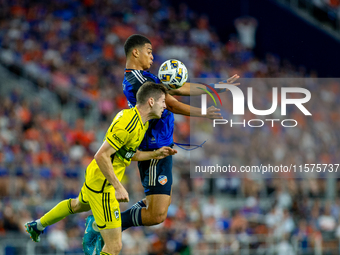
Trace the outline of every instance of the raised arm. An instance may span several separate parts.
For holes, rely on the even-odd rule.
[[[116,153],[116,150],[106,141],[104,141],[102,145],[97,152],[94,157],[101,171],[110,184],[115,188],[115,195],[118,202],[127,202],[129,201],[129,197],[128,193],[121,183],[120,182],[114,172],[113,166],[111,162],[111,158],[110,158],[112,154]]]
[[[177,89],[170,90],[167,92],[171,95],[186,96],[197,96],[202,94],[206,94],[205,90],[208,88],[206,86],[198,83],[190,83],[186,82],[181,88]],[[223,84],[228,84],[237,86],[241,84],[239,83],[233,83],[240,77],[236,74],[230,78],[225,82],[219,82],[220,84],[225,83]],[[223,90],[221,90],[215,89],[219,92],[223,92],[228,90],[227,89]]]
[[[186,82],[183,86],[178,89],[173,89],[168,91],[168,92],[170,95],[187,96],[197,96],[202,94],[206,94],[203,89],[206,89],[206,86],[201,84],[196,83],[192,83]]]
[[[168,94],[166,97],[166,101],[167,109],[172,112],[176,114],[179,114],[187,116],[198,117],[202,117],[212,119],[223,119],[220,113],[218,112],[221,110],[212,106],[207,109],[207,114],[202,116],[201,112],[201,108],[193,107],[191,106],[178,101],[177,99],[172,96]]]

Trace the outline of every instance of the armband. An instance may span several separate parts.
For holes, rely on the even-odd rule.
[[[132,157],[133,157],[136,152],[136,150],[129,149],[124,146],[123,146],[117,151],[116,152],[117,156],[122,160],[125,160],[123,159],[130,161]]]

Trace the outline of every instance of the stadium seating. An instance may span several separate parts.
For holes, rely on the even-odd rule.
[[[156,73],[160,63],[169,58],[181,58],[189,70],[190,76],[200,78],[216,77],[222,80],[234,73],[247,78],[267,78],[280,77],[289,78],[308,77],[317,78],[316,73],[306,73],[305,68],[298,68],[269,53],[265,59],[258,59],[252,50],[242,46],[234,36],[225,44],[210,28],[209,19],[205,16],[200,16],[183,4],[178,12],[169,4],[165,5],[158,1],[71,1],[32,1],[0,1],[0,130],[0,254],[53,254],[57,251],[63,254],[82,254],[81,241],[84,231],[86,213],[69,217],[56,225],[48,228],[42,237],[42,242],[34,246],[26,241],[30,240],[24,233],[24,223],[32,218],[36,219],[62,199],[77,196],[83,181],[84,169],[101,143],[112,117],[127,105],[121,86],[125,61],[123,43],[128,36],[134,33],[144,34],[150,38],[154,49],[155,60],[151,71]],[[298,250],[300,254],[309,254],[323,248],[338,250],[340,233],[340,199],[331,202],[327,200],[327,180],[314,178],[300,180],[295,178],[254,180],[245,178],[215,179],[191,179],[185,152],[181,152],[175,159],[173,197],[167,219],[162,225],[149,228],[134,228],[123,233],[123,254],[234,254],[239,251],[251,253],[268,251],[274,253],[283,247]],[[313,143],[310,147],[314,162],[338,163],[340,152],[336,145],[340,144],[339,104],[340,100],[339,82],[335,81],[322,86],[308,85],[315,96],[310,104],[314,110],[313,123],[298,115],[302,124],[297,128],[299,136],[289,136],[281,129],[268,129],[264,140],[255,139],[249,130],[242,134],[232,130],[225,139],[231,148],[239,148],[240,142],[253,140],[245,151],[233,150],[225,158],[242,158],[245,164],[251,164],[253,159],[275,161],[280,153],[286,156],[280,162],[294,155],[306,161],[310,155],[304,149]],[[144,196],[136,164],[131,164],[123,180],[132,201],[139,201]],[[174,141],[185,141],[189,139],[190,118],[176,116]],[[261,152],[262,144],[267,144],[267,149],[276,152],[265,156]],[[329,134],[322,140],[312,138],[318,133]],[[287,145],[279,148],[275,146],[280,143]],[[269,93],[269,88],[261,93]],[[128,206],[123,204],[122,211]]]

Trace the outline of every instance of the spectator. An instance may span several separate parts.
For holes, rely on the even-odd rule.
[[[252,50],[255,48],[256,44],[256,37],[255,35],[258,24],[257,20],[255,18],[246,16],[247,17],[241,17],[236,19],[235,22],[235,26],[237,30],[239,39],[242,45],[247,49]]]
[[[202,213],[204,218],[214,217],[215,219],[219,219],[222,215],[222,210],[220,205],[215,202],[215,199],[212,195],[209,199],[208,203],[204,204],[202,204]]]
[[[57,250],[66,251],[68,248],[69,247],[67,234],[64,229],[65,229],[65,223],[62,221],[54,225],[52,230],[49,231],[47,239],[51,246],[55,247]]]
[[[331,215],[331,210],[330,205],[331,204],[327,203],[324,209],[324,210],[323,214],[320,215],[318,219],[318,224],[320,228],[322,235],[325,240],[328,240],[333,238],[334,232],[336,228],[336,222],[335,218]]]

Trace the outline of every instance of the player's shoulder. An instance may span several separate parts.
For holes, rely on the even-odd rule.
[[[129,109],[124,109],[119,112],[115,117],[113,120],[113,123],[118,122],[118,121],[122,123],[130,121],[137,113],[136,114],[135,108],[131,108]]]
[[[125,109],[119,112],[113,120],[112,125],[117,129],[124,129],[130,131],[129,128],[129,127],[134,126],[139,122],[139,119],[138,114],[135,108],[130,108],[132,109]]]
[[[133,134],[134,131],[139,129],[137,128],[136,130],[136,127],[142,126],[141,119],[140,121],[140,116],[137,109],[135,107],[133,108],[125,110],[126,112],[124,124],[122,128],[124,128],[129,134]]]
[[[141,70],[127,69],[125,71],[125,78],[129,83],[133,85],[137,83],[138,84],[142,84],[147,81],[147,78],[143,76],[143,74]]]
[[[126,69],[125,72],[125,77],[128,82],[132,84],[138,83],[141,84],[145,83],[147,81],[152,81],[158,83],[160,82],[157,76],[148,71],[137,70],[131,69]]]
[[[148,80],[152,81],[156,83],[161,83],[158,77],[152,73],[148,71],[142,71],[143,77],[144,77]]]
[[[157,76],[152,73],[148,71],[141,71],[142,75],[146,78],[150,78],[154,80],[156,83],[158,79]]]

